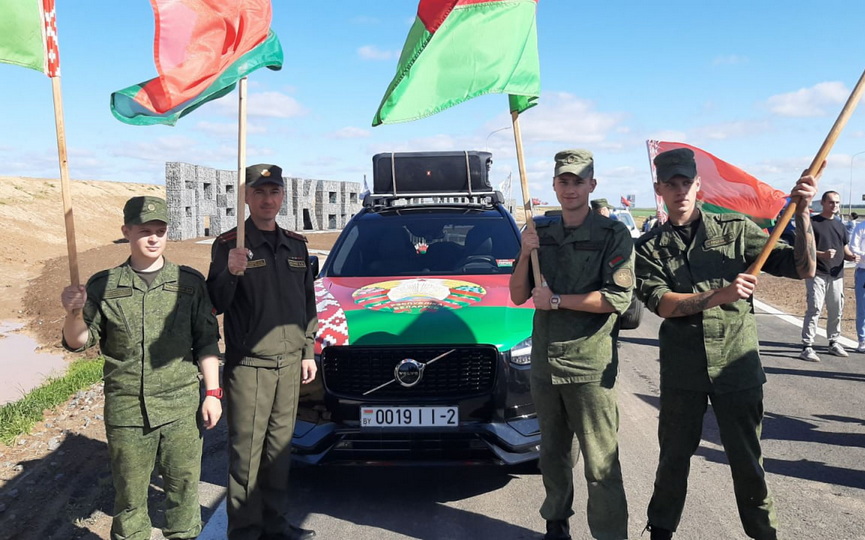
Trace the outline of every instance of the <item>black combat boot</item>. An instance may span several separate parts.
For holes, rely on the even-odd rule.
[[[569,525],[568,520],[555,520],[546,522],[546,529],[547,531],[542,540],[571,540],[571,536],[569,533]]]
[[[289,524],[285,532],[273,534],[267,534],[262,537],[265,540],[310,540],[316,536],[315,531],[303,529]]]
[[[648,524],[645,530],[650,531],[650,540],[672,540],[672,532],[666,529],[655,526]]]

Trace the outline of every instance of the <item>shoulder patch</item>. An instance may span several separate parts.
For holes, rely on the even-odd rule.
[[[614,272],[613,277],[613,282],[620,287],[627,288],[631,288],[634,283],[634,276],[633,272],[631,268],[620,268]]]
[[[308,242],[308,240],[305,236],[295,232],[286,229],[282,229],[285,235],[290,238],[304,242]]]

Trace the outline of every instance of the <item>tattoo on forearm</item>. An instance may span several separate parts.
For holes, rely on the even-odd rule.
[[[796,215],[796,225],[797,231],[794,242],[794,256],[797,273],[801,276],[812,276],[816,269],[816,245],[812,223],[809,218],[807,221],[800,215]]]
[[[686,316],[695,314],[706,310],[711,299],[717,292],[717,290],[713,290],[683,300],[677,303],[673,312],[673,316]]]

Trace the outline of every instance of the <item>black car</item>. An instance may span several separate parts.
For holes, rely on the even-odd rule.
[[[345,227],[323,265],[316,283],[320,327],[316,345],[319,375],[313,384],[303,387],[293,445],[294,458],[301,463],[354,462],[490,462],[514,464],[537,459],[540,434],[529,386],[533,305],[515,306],[510,300],[508,282],[519,247],[519,230],[498,192],[492,190],[486,177],[491,156],[485,152],[382,153],[374,157],[374,192],[365,197],[363,209]]]

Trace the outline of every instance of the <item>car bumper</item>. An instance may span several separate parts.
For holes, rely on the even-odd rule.
[[[540,439],[538,422],[535,416],[498,422],[461,424],[456,428],[447,431],[418,428],[407,430],[391,428],[363,428],[329,422],[316,424],[299,419],[296,423],[293,444],[293,458],[296,463],[310,465],[330,463],[381,464],[420,463],[492,463],[513,465],[538,459]]]

